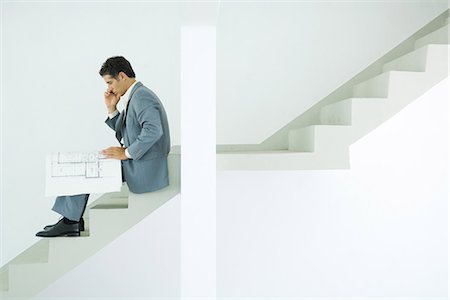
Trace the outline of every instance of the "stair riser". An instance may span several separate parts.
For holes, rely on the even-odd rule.
[[[351,126],[310,126],[297,130],[293,130],[290,132],[289,139],[289,151],[306,151],[302,149],[311,149],[315,152],[322,153],[327,153],[332,152],[336,149],[340,149],[348,145],[351,135]]]
[[[331,153],[338,150],[338,149],[347,148],[348,144],[350,143],[352,130],[352,126],[345,126],[323,127],[321,126],[316,128],[315,145],[317,151]]]
[[[127,209],[91,209],[89,213],[90,213],[90,234],[93,238],[106,239],[111,238],[120,234],[125,230],[133,225],[138,217],[135,213],[131,214]]]
[[[437,78],[436,73],[431,73],[419,72],[417,73],[395,73],[391,74],[391,87],[389,93],[390,104],[396,106],[398,105],[403,106],[409,103],[428,90],[436,83]]]
[[[315,150],[315,131],[313,126],[303,128],[299,129],[291,130],[288,135],[289,147],[288,149],[291,151],[314,152]]]
[[[352,125],[352,100],[348,99],[349,100],[343,100],[323,107],[320,112],[320,123],[330,125]],[[359,101],[364,101],[363,99]]]
[[[9,267],[8,265],[3,269],[2,270],[0,276],[0,291],[7,291],[9,288]],[[1,297],[0,297],[1,300],[3,298]]]
[[[430,73],[424,72],[392,72],[384,73],[381,75],[371,79],[354,87],[354,98],[387,98],[396,100],[401,99],[411,99],[416,97],[433,86],[437,79],[435,78],[445,76],[444,71],[434,72]]]
[[[418,49],[402,56],[394,60],[383,65],[382,72],[393,71],[420,71],[424,72],[426,70],[427,60],[428,46]]]
[[[368,99],[360,99],[344,100],[326,107],[321,112],[321,123],[331,125],[354,125],[353,128],[361,126],[373,119],[376,121],[383,119],[386,113],[388,103],[388,99]]]
[[[450,45],[430,45],[426,48],[428,48],[427,53],[426,70],[430,72],[435,73],[439,76],[444,76],[448,75],[449,57]]]
[[[382,68],[383,72],[392,71],[432,71],[442,69],[449,64],[445,64],[448,60],[449,45],[433,45],[435,44],[422,47],[403,56],[397,59],[385,64]]]
[[[391,72],[387,72],[379,75],[368,80],[364,82],[358,84],[353,87],[353,98],[387,98],[389,91],[389,85],[390,81],[389,80]]]
[[[389,114],[389,99],[376,99],[378,100],[360,101],[354,101],[352,108],[352,122],[353,126],[352,127],[351,139],[350,144],[354,142],[362,136],[366,134],[378,126],[388,118]]]
[[[141,214],[141,218],[148,214],[157,209],[166,202],[160,199],[172,198],[179,193],[179,189],[175,189],[170,186],[154,192],[153,191],[151,196],[147,196],[140,194],[134,194],[130,195],[130,203],[129,201],[130,206],[133,210],[138,211],[134,214]]]
[[[64,265],[69,256],[73,261],[82,261],[86,257],[91,254],[95,253],[93,246],[98,246],[99,241],[94,241],[87,236],[83,237],[66,237],[50,238],[49,257],[49,262],[51,263],[60,264]]]

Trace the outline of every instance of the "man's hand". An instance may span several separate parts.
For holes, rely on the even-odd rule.
[[[119,147],[110,147],[108,148],[103,150],[100,152],[106,156],[106,157],[111,158],[122,160],[127,160],[128,158],[125,154],[125,148]]]
[[[120,98],[121,97],[113,93],[111,88],[109,88],[104,94],[104,98],[105,104],[107,107],[109,113],[115,112],[117,104],[119,102]]]

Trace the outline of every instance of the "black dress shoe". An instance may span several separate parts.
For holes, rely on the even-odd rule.
[[[61,219],[60,221],[50,228],[50,229],[42,231],[36,233],[36,236],[45,237],[50,237],[69,236],[80,236],[79,221],[78,223],[70,224],[65,224]]]
[[[56,225],[61,222],[63,222],[63,219],[65,218],[61,218],[58,222],[52,225],[48,225],[44,227],[44,230],[48,230],[55,226]],[[80,229],[78,230],[82,231],[85,231],[84,220],[82,217],[79,223],[78,222]]]

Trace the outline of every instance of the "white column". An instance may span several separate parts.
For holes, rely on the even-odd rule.
[[[181,133],[181,295],[182,299],[192,298],[199,299],[216,299],[216,30],[215,26],[189,25],[181,28]]]

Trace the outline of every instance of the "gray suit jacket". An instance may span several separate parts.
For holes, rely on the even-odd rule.
[[[170,136],[167,118],[165,110],[157,95],[140,82],[137,82],[130,93],[130,97],[126,113],[123,111],[112,119],[108,117],[105,122],[110,127],[116,132],[116,137],[120,143],[122,136],[124,145],[127,149],[132,159],[122,161],[123,178],[127,183],[130,191],[134,193],[142,193],[154,191],[163,188],[169,184],[167,157],[170,150]]]

